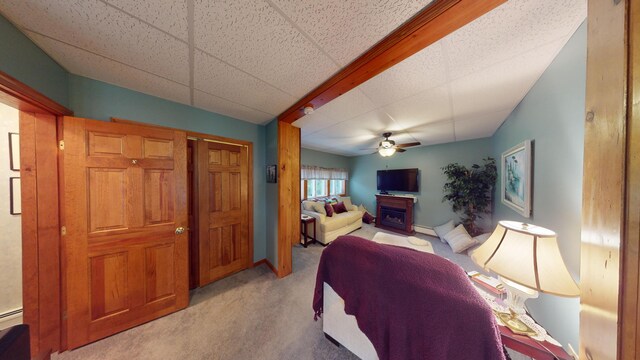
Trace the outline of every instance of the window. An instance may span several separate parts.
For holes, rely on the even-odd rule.
[[[303,199],[327,196],[342,196],[346,195],[346,181],[348,178],[348,171],[345,169],[337,169],[325,168],[314,166],[302,165],[301,170],[301,198]]]

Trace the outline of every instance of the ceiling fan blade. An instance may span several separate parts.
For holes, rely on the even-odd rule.
[[[413,142],[411,143],[397,144],[396,147],[399,148],[403,148],[417,146],[422,144],[419,142]]]
[[[396,152],[405,152],[408,151],[402,148],[396,148]]]

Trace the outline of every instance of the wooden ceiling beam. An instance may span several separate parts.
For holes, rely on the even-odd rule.
[[[288,109],[278,116],[278,120],[288,123],[292,123],[305,115],[304,107],[311,105],[315,110],[407,58],[502,4],[507,0],[436,0],[433,4],[428,6],[351,63],[305,96]]]

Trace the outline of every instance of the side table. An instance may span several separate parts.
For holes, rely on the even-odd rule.
[[[301,215],[301,232],[303,235],[303,240],[302,245],[306,248],[308,244],[316,242],[315,236],[316,232],[316,219],[313,217],[306,215]],[[310,236],[308,236],[308,228],[309,224],[313,224],[313,233],[314,237]],[[312,241],[307,241],[308,238],[312,239],[310,240]]]
[[[516,334],[506,326],[498,325],[502,342],[504,346],[534,359],[537,360],[574,360],[561,346],[558,346],[546,340],[540,341],[534,339],[528,336]],[[490,299],[496,300],[496,296],[486,291],[475,283],[472,283],[481,296],[491,304]]]

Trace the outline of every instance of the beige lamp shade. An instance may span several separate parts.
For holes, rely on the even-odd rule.
[[[558,248],[556,235],[553,231],[537,226],[511,221],[500,221],[496,228],[487,241],[473,252],[471,256],[476,263],[486,269],[494,272],[504,278],[537,291],[561,296],[574,297],[581,295],[579,288],[567,270]]]

